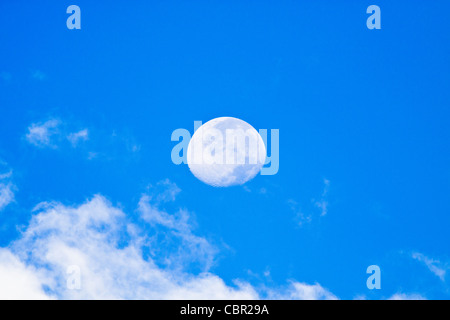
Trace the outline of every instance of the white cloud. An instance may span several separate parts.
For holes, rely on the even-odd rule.
[[[25,135],[25,140],[32,145],[41,148],[49,148],[63,150],[67,151],[67,146],[75,148],[89,160],[98,159],[109,160],[124,157],[128,159],[130,156],[134,158],[139,157],[141,146],[127,133],[119,135],[115,133],[111,136],[99,134],[96,135],[95,139],[91,139],[91,129],[81,127],[76,127],[71,123],[55,118],[51,118],[44,122],[37,122],[30,124]]]
[[[423,296],[419,294],[410,294],[400,293],[396,293],[387,300],[425,300],[427,299]]]
[[[259,296],[257,292],[252,286],[247,283],[235,281],[236,287],[231,287],[225,284],[225,283],[221,278],[216,275],[210,274],[200,275],[201,276],[191,278],[189,281],[185,281],[181,286],[179,285],[170,289],[163,297],[163,299],[180,300],[184,299],[203,300],[252,300],[259,299]]]
[[[321,211],[321,216],[325,216],[327,214],[328,210],[328,205],[327,196],[329,188],[330,182],[329,180],[325,179],[324,180],[324,189],[322,194],[321,199],[315,202],[316,207],[318,207]]]
[[[8,250],[0,248],[0,300],[11,299],[25,299],[29,300],[34,299],[48,299],[49,297],[42,288],[42,274],[32,267],[27,266]]]
[[[6,184],[0,183],[0,211],[4,209],[7,205],[14,201],[14,194],[13,189],[12,191],[13,185],[10,183]]]
[[[70,207],[55,203],[43,203],[36,207],[37,214],[33,218],[21,239],[10,247],[22,260],[31,261],[33,266],[47,275],[44,279],[51,279],[43,282],[49,289],[49,295],[59,298],[116,299],[130,299],[141,298],[154,299],[164,297],[169,297],[181,287],[193,287],[191,277],[186,276],[182,271],[173,271],[169,268],[161,269],[152,258],[144,258],[144,252],[151,243],[139,226],[130,222],[124,212],[113,206],[103,196],[95,196],[93,199],[77,207]],[[66,288],[66,271],[69,265],[77,265],[81,270],[81,290],[70,290]],[[202,281],[206,283],[213,278],[207,273],[201,276]]]
[[[310,285],[293,281],[287,288],[281,290],[263,289],[258,290],[248,283],[236,280],[233,285],[229,285],[217,275],[207,271],[214,252],[212,245],[204,238],[194,234],[189,212],[182,210],[173,215],[162,210],[152,200],[151,196],[145,195],[141,198],[138,210],[144,220],[133,220],[120,209],[114,206],[100,194],[79,206],[68,206],[58,203],[40,203],[34,210],[34,214],[28,226],[23,232],[20,239],[10,244],[8,248],[0,249],[0,298],[13,298],[104,299],[249,299],[269,298],[300,299],[337,298],[318,284]],[[80,268],[81,289],[73,291],[67,287],[67,268],[74,265]],[[196,274],[185,267],[188,255],[204,266],[204,270]],[[171,250],[157,251],[162,245],[176,239]],[[165,238],[160,238],[160,234],[166,234]],[[165,260],[173,263],[160,263]]]
[[[12,176],[12,172],[11,170],[5,173],[0,174],[0,180],[3,180],[11,177]]]
[[[12,202],[14,201],[14,194],[13,189],[15,189],[15,187],[12,183],[8,181],[10,177],[11,179],[12,174],[12,170],[10,170],[5,173],[0,173],[0,211],[1,211],[8,205]],[[0,160],[0,168],[3,167],[7,167],[6,163]]]
[[[66,125],[57,119],[51,119],[44,122],[30,124],[32,125],[28,127],[28,132],[26,136],[27,141],[31,144],[38,147],[47,147],[56,148],[60,146],[64,139],[70,142],[73,147],[76,147],[81,141],[85,141],[89,140],[89,133],[88,129],[83,129],[75,132],[71,132],[67,133]]]
[[[204,238],[194,234],[190,215],[187,210],[179,209],[175,214],[171,214],[159,209],[157,205],[152,203],[150,196],[145,195],[141,197],[138,210],[143,220],[150,224],[154,228],[153,239],[159,239],[158,244],[152,248],[152,252],[156,260],[162,253],[165,257],[164,264],[168,266],[175,267],[192,263],[196,265],[200,264],[201,270],[206,271],[210,269],[214,262],[214,255],[217,249]],[[171,253],[170,259],[166,256]]]
[[[67,138],[74,147],[81,141],[87,141],[89,138],[89,134],[88,129],[84,129],[77,132],[71,133],[67,136]]]
[[[265,188],[263,187],[258,190],[257,189],[257,193],[264,195],[268,193],[268,190]],[[252,193],[253,192],[252,189],[250,189],[247,185],[243,185],[243,190],[249,193]]]
[[[333,294],[319,284],[309,285],[309,284],[292,281],[287,289],[277,291],[269,290],[269,299],[297,300],[337,300],[338,298]]]
[[[327,198],[330,184],[330,182],[327,178],[323,180],[324,185],[323,190],[321,196],[319,200],[311,199],[311,204],[305,210],[303,205],[301,206],[297,201],[293,199],[289,199],[287,202],[290,208],[294,213],[296,223],[300,226],[310,223],[318,216],[325,216],[328,212],[328,202]],[[316,212],[319,210],[320,214]]]
[[[34,145],[38,147],[56,147],[51,140],[52,136],[58,134],[58,126],[60,125],[60,121],[55,119],[51,119],[43,123],[34,123],[28,128],[28,132],[26,138],[29,143]]]
[[[313,215],[304,213],[297,201],[293,200],[294,199],[289,199],[287,202],[292,211],[294,212],[295,216],[295,221],[299,224],[297,225],[302,226],[306,223],[310,223],[312,220],[312,216]]]
[[[443,281],[445,281],[445,277],[446,271],[445,267],[442,266],[440,261],[429,258],[421,253],[416,252],[412,254],[412,258],[421,262],[424,263],[429,270]]]
[[[148,189],[152,195],[152,199],[158,204],[160,204],[166,202],[173,202],[176,198],[176,197],[181,191],[181,190],[176,184],[171,182],[168,178],[159,182],[155,185],[149,185]]]

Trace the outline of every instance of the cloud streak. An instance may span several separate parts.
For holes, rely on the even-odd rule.
[[[315,202],[315,206],[319,208],[321,211],[321,216],[325,216],[328,212],[328,203],[327,198],[330,182],[329,180],[325,179],[324,180],[324,189],[322,193],[321,199]]]
[[[12,184],[10,183],[6,184],[0,183],[0,211],[1,211],[8,205],[12,202],[14,201],[14,193],[12,190]]]
[[[421,253],[416,252],[412,254],[412,258],[418,261],[423,263],[433,274],[440,278],[441,281],[445,281],[446,269],[446,268],[442,266],[441,262],[439,260],[435,260],[428,257]]]
[[[419,294],[409,294],[401,293],[397,293],[393,295],[387,300],[425,300],[427,299],[423,296]]]
[[[319,200],[311,199],[311,203],[308,208],[310,208],[305,210],[297,201],[293,199],[289,199],[287,202],[292,212],[293,211],[295,216],[294,218],[299,226],[304,226],[304,225],[312,222],[315,217],[320,216],[325,216],[328,212],[328,198],[327,200],[329,190],[330,182],[327,178],[323,180],[324,185],[323,190],[321,196]],[[319,211],[321,213],[316,213]]]
[[[1,211],[12,202],[14,201],[14,193],[13,189],[16,187],[10,182],[9,181],[12,175],[12,170],[10,170],[5,173],[0,173],[0,211]],[[5,165],[7,164],[0,160],[0,166],[7,166]]]

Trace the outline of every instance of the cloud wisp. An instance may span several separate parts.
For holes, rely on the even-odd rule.
[[[293,199],[289,199],[287,202],[292,212],[293,211],[295,216],[294,218],[299,226],[304,226],[304,225],[312,222],[315,217],[320,216],[320,217],[325,216],[328,212],[328,195],[330,182],[327,178],[323,180],[324,185],[323,190],[321,196],[319,200],[311,199],[312,204],[309,205],[308,209],[304,209],[297,201]],[[317,213],[318,210],[321,213]]]
[[[26,134],[26,138],[29,143],[37,147],[48,147],[54,148],[58,147],[54,144],[53,137],[59,134],[59,127],[61,123],[58,119],[51,119],[43,123],[35,123],[31,124],[28,128],[28,133]]]
[[[28,126],[24,139],[29,144],[42,150],[46,149],[68,151],[68,147],[80,154],[89,160],[98,159],[109,161],[115,159],[137,159],[140,153],[141,147],[129,133],[121,133],[119,134],[114,131],[110,134],[99,128],[92,128],[80,127],[68,121],[64,121],[57,117],[52,117],[44,121],[35,122]]]
[[[423,263],[433,274],[440,278],[441,281],[445,281],[446,269],[448,269],[444,266],[442,264],[439,260],[435,260],[428,257],[421,253],[415,252],[412,254],[412,258],[418,261]]]
[[[425,300],[427,299],[423,296],[419,294],[409,294],[401,293],[397,293],[393,295],[387,300]]]
[[[13,186],[11,183],[3,184],[5,183],[0,182],[0,211],[1,211],[8,205],[12,202],[14,201],[14,197]]]
[[[0,251],[0,298],[9,299],[21,298],[26,299],[259,299],[263,298],[284,299],[332,299],[337,298],[318,284],[310,285],[293,281],[284,289],[258,289],[243,280],[234,280],[232,285],[226,284],[222,278],[208,270],[214,258],[215,248],[206,238],[196,235],[193,230],[190,213],[186,210],[181,210],[173,214],[161,210],[158,204],[152,201],[158,196],[146,194],[141,197],[138,208],[138,220],[134,221],[121,209],[115,206],[100,194],[80,205],[68,206],[56,202],[42,203],[35,207],[33,217],[19,239]],[[79,270],[80,286],[73,290],[68,284],[69,270]],[[170,200],[174,191],[179,192],[178,187],[169,181],[162,183],[171,190],[162,198]],[[204,267],[200,272],[193,272],[186,268],[193,258]]]
[[[89,138],[89,133],[88,129],[84,129],[77,132],[67,134],[67,139],[69,140],[72,145],[72,146],[76,147],[79,142],[82,141],[87,141]]]
[[[328,204],[327,197],[329,189],[330,182],[328,179],[324,179],[324,190],[323,190],[321,198],[317,201],[315,201],[315,206],[321,210],[321,216],[325,216],[328,212]]]
[[[9,181],[12,176],[12,170],[6,169],[6,173],[5,171],[1,172],[1,167],[5,167],[8,166],[4,162],[0,160],[0,211],[1,211],[7,206],[14,201],[14,191],[15,187],[13,183]]]
[[[87,128],[72,132],[67,129],[67,125],[60,120],[55,118],[53,118],[44,122],[32,123],[28,128],[28,132],[25,137],[28,142],[32,145],[41,148],[49,148],[56,149],[60,147],[64,141],[70,142],[71,146],[75,148],[82,142],[89,140],[89,131]]]
[[[268,298],[278,300],[336,300],[339,298],[317,283],[312,285],[305,283],[298,282],[292,281],[286,289],[282,290],[269,290]]]

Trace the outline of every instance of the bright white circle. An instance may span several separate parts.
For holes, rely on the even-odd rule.
[[[226,187],[236,185],[241,185],[254,178],[261,169],[264,164],[266,156],[266,148],[263,140],[260,135],[251,125],[244,121],[233,117],[220,117],[211,120],[201,126],[194,134],[188,146],[187,155],[187,161],[191,172],[200,180],[207,184],[217,187]]]

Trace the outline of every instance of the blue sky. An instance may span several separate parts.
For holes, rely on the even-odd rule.
[[[449,1],[313,1],[151,1],[124,4],[117,1],[38,2],[4,1],[0,5],[0,214],[0,242],[7,271],[15,262],[26,272],[41,268],[42,258],[36,238],[47,239],[37,216],[50,223],[51,204],[61,220],[66,211],[83,212],[84,206],[110,213],[120,209],[128,224],[135,226],[148,245],[138,246],[134,232],[118,232],[111,253],[129,245],[142,248],[142,261],[156,264],[155,270],[184,275],[176,292],[190,292],[182,285],[206,273],[222,279],[221,290],[243,290],[233,280],[248,284],[262,297],[305,297],[292,293],[301,285],[321,290],[317,297],[384,299],[394,297],[450,298],[448,272],[450,264],[449,217],[450,170],[449,129],[450,32],[448,23]],[[280,170],[275,176],[258,176],[243,186],[215,189],[197,180],[186,166],[171,163],[171,132],[179,127],[193,131],[194,120],[207,121],[224,115],[243,119],[258,129],[280,129]],[[82,296],[69,296],[36,276],[35,292],[58,297],[100,297],[91,291]],[[67,7],[73,3],[81,7],[81,30],[66,29]],[[381,8],[381,30],[368,30],[366,8],[373,3]],[[366,268],[374,264],[381,267],[381,290],[368,290]],[[88,253],[91,248],[76,245],[79,234],[58,240]],[[116,281],[129,272],[125,266],[114,271]],[[61,221],[50,228],[55,234],[66,226]],[[107,287],[119,297],[127,289]],[[61,270],[69,259],[63,257],[57,264]],[[87,267],[115,262],[97,260]],[[119,222],[111,218],[102,222],[111,226]],[[144,285],[136,278],[129,284],[138,287]],[[41,246],[55,249],[47,242]]]

